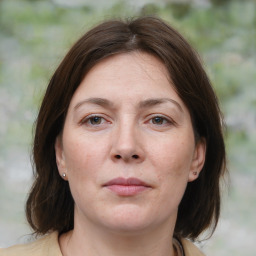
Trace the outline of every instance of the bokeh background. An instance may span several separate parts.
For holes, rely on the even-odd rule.
[[[156,15],[162,17],[181,32],[184,36],[198,51],[220,100],[221,107],[225,117],[227,127],[226,132],[226,142],[228,154],[228,166],[230,173],[230,183],[224,190],[223,209],[219,225],[212,238],[199,244],[208,256],[250,256],[255,255],[256,225],[256,177],[255,173],[256,157],[256,0],[197,0],[191,1],[155,0],[107,0],[0,0],[0,248],[25,241],[31,232],[26,223],[24,212],[24,203],[29,190],[32,178],[32,170],[30,164],[30,150],[32,134],[32,126],[45,89],[53,72],[69,48],[86,30],[103,20],[115,17],[129,17],[143,15]]]

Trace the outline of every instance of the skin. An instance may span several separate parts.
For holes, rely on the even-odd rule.
[[[61,176],[65,172],[75,203],[75,219],[74,230],[62,235],[59,240],[61,249],[64,255],[104,255],[175,255],[170,242],[172,238],[176,220],[178,207],[188,183],[195,180],[203,166],[205,157],[205,144],[203,140],[195,142],[192,124],[189,112],[185,105],[175,91],[166,69],[162,62],[155,57],[140,51],[112,56],[102,61],[93,67],[85,77],[74,94],[69,107],[62,134],[57,138],[55,145],[57,164]],[[118,177],[128,178],[135,177],[149,185],[145,189],[132,195],[121,195],[103,185],[107,182]]]

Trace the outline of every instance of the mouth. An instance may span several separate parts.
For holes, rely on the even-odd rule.
[[[126,179],[126,178],[119,177],[114,179],[113,179],[104,184],[103,187],[104,187],[108,189],[114,193],[120,196],[133,196],[141,193],[147,190],[152,188],[150,185],[144,182],[139,179],[135,178],[130,178]]]

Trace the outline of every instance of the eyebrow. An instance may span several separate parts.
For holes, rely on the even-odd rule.
[[[162,104],[167,102],[171,102],[172,104],[176,105],[181,112],[183,112],[183,110],[180,104],[176,101],[170,98],[149,98],[151,99],[144,100],[139,103],[139,108],[144,108],[151,107]],[[108,108],[114,108],[114,103],[106,99],[102,98],[88,98],[76,104],[74,108],[75,110],[79,108],[81,106],[88,103],[97,105]]]
[[[102,98],[89,98],[87,99],[86,99],[82,101],[75,105],[74,109],[76,110],[77,109],[82,105],[87,103],[92,104],[98,105],[104,107],[112,108],[115,105],[112,102],[106,99]]]
[[[140,108],[152,107],[153,106],[162,104],[168,102],[170,102],[177,106],[180,111],[183,112],[183,110],[180,104],[176,101],[172,99],[168,98],[151,98],[153,99],[148,99],[143,101],[139,103]]]

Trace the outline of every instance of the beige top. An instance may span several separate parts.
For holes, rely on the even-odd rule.
[[[21,245],[17,245],[4,249],[0,249],[0,256],[63,256],[60,249],[58,241],[58,232],[54,232],[41,238],[31,243]],[[204,256],[204,255],[193,243],[186,239],[182,239],[182,241],[181,242],[184,250],[185,256]]]

